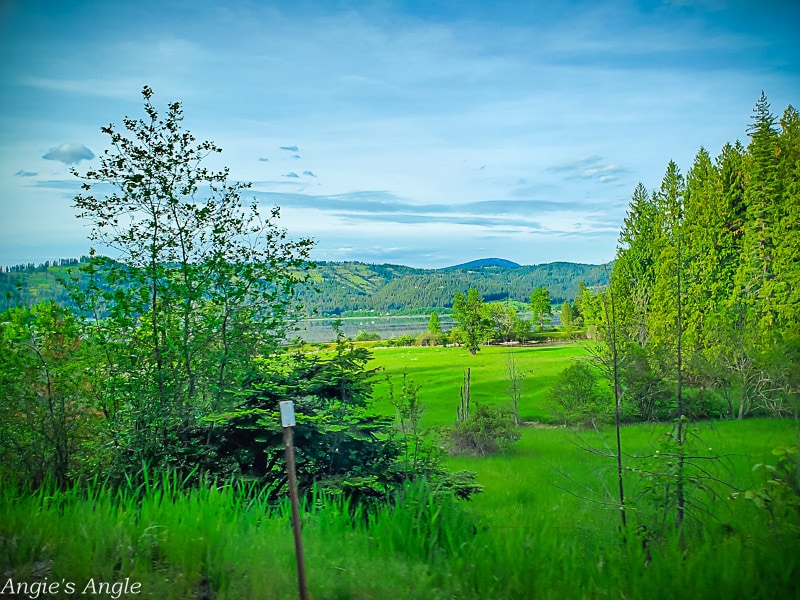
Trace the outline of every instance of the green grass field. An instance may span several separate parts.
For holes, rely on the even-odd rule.
[[[509,354],[513,352],[519,373],[524,375],[522,397],[520,403],[520,416],[523,421],[551,422],[553,418],[548,406],[550,391],[559,373],[573,360],[588,356],[586,350],[578,344],[560,344],[509,348],[496,346],[483,348],[474,356],[463,348],[419,347],[392,348],[378,347],[373,349],[374,357],[369,367],[381,367],[383,375],[391,378],[396,389],[400,387],[404,371],[420,387],[420,398],[426,408],[424,423],[429,426],[453,422],[460,399],[459,392],[465,371],[469,367],[471,374],[471,402],[496,404],[510,402],[507,393],[507,363]],[[391,409],[386,402],[380,402],[387,396],[384,382],[375,386],[375,395],[383,411]]]
[[[485,491],[468,502],[456,501],[418,486],[410,488],[397,506],[366,515],[330,498],[310,498],[303,524],[311,598],[353,599],[652,598],[800,598],[800,519],[775,519],[744,498],[731,499],[732,488],[710,481],[717,497],[691,493],[701,505],[688,520],[684,540],[670,532],[642,547],[643,538],[632,525],[623,543],[617,508],[603,504],[613,496],[614,472],[612,459],[587,450],[603,451],[611,442],[612,429],[577,432],[562,427],[523,427],[520,443],[505,453],[484,458],[460,457],[447,459],[450,467],[475,471]],[[73,582],[77,599],[89,579],[118,582],[127,578],[142,585],[139,597],[188,598],[296,598],[295,572],[287,505],[274,508],[225,486],[184,492],[167,476],[161,476],[143,496],[105,491],[25,494],[5,485],[0,493],[0,570],[6,582]],[[473,402],[505,402],[505,349],[485,348],[475,357],[458,348],[376,348],[373,366],[382,366],[398,388],[404,369],[420,386],[429,426],[453,422],[464,368],[472,369]],[[756,419],[691,424],[693,454],[722,457],[703,468],[741,490],[762,485],[764,476],[752,470],[753,463],[775,460],[771,448],[797,442],[798,428],[793,420]],[[520,369],[527,371],[521,411],[525,421],[548,421],[547,396],[557,373],[585,351],[576,345],[514,349]],[[634,524],[652,524],[653,500],[646,494],[647,478],[636,472],[653,456],[670,424],[627,425],[623,430],[629,517]],[[381,410],[389,410],[383,382],[375,391],[383,397]]]

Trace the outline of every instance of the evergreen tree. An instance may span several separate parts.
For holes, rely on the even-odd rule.
[[[746,168],[746,184],[744,198],[746,206],[746,217],[743,235],[742,259],[737,278],[738,289],[747,309],[748,317],[756,321],[759,331],[766,334],[775,323],[776,313],[774,299],[776,283],[774,264],[776,229],[780,212],[781,184],[779,180],[779,151],[776,119],[770,111],[770,106],[763,92],[755,107],[748,133],[751,139],[748,149]]]
[[[683,274],[683,220],[685,185],[684,179],[675,161],[670,161],[660,187],[654,196],[657,213],[657,229],[655,239],[655,276],[652,296],[648,317],[648,328],[656,342],[651,349],[651,355],[663,374],[674,374],[673,369],[677,339],[676,321],[682,305],[682,290],[678,292]]]
[[[800,116],[794,107],[788,106],[780,122],[781,130],[778,142],[780,160],[779,169],[779,178],[783,185],[779,212],[775,226],[774,270],[776,282],[774,303],[778,323],[781,329],[800,332]]]
[[[654,199],[647,191],[643,184],[639,183],[635,189],[620,233],[617,257],[611,276],[611,283],[614,295],[618,299],[616,310],[619,327],[624,337],[634,341],[642,348],[646,346],[648,337],[647,318],[655,280],[657,220],[657,209]]]
[[[565,332],[569,335],[571,335],[573,328],[574,323],[573,308],[571,304],[568,300],[565,300],[561,307],[560,316],[560,320]]]

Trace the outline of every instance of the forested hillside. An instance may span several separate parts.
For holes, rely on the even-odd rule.
[[[559,303],[577,296],[579,283],[583,281],[590,287],[607,284],[609,266],[558,262],[543,265],[512,267],[487,266],[481,267],[425,270],[389,265],[367,265],[359,263],[323,263],[312,272],[315,286],[301,290],[300,296],[305,306],[321,315],[332,315],[350,311],[411,311],[430,308],[450,308],[455,292],[465,292],[470,288],[478,288],[487,301],[495,301],[507,298],[527,303],[534,289],[541,286],[548,287],[552,301]]]
[[[590,265],[561,262],[532,266],[505,267],[501,266],[455,267],[435,270],[393,265],[373,265],[356,262],[321,262],[311,271],[312,283],[298,287],[298,296],[309,315],[330,316],[362,311],[391,312],[419,312],[431,308],[450,308],[455,292],[465,292],[470,288],[478,288],[488,302],[509,298],[527,303],[533,290],[543,286],[549,290],[551,301],[559,304],[576,296],[581,280],[591,287],[605,285],[608,281],[609,265]],[[70,298],[58,279],[68,277],[87,278],[78,268],[78,259],[64,259],[41,265],[17,265],[0,271],[0,310],[50,299],[69,306]]]

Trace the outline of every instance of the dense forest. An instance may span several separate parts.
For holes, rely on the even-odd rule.
[[[750,141],[746,148],[739,142],[726,144],[715,159],[702,147],[685,177],[675,163],[670,161],[660,187],[650,192],[640,183],[634,191],[620,235],[618,253],[608,289],[584,302],[586,317],[615,352],[623,395],[643,418],[668,417],[681,408],[704,416],[710,396],[722,395],[728,412],[741,418],[755,411],[777,415],[789,413],[800,392],[800,159],[800,121],[797,110],[790,105],[779,120],[773,114],[763,93],[755,108],[748,131]]]

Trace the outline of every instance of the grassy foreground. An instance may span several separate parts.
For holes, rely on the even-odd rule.
[[[486,492],[465,504],[420,485],[411,486],[397,505],[366,516],[337,499],[318,497],[307,500],[303,532],[311,597],[344,599],[547,598],[800,598],[800,530],[795,522],[776,521],[745,498],[730,499],[730,488],[719,485],[687,527],[684,543],[673,533],[643,545],[644,537],[632,527],[623,542],[617,510],[604,505],[614,480],[610,459],[585,449],[602,450],[610,440],[610,431],[576,433],[566,429],[524,427],[520,443],[506,454],[483,458],[450,458],[452,468],[475,470]],[[188,492],[178,491],[181,483],[165,475],[150,483],[145,490],[112,493],[101,486],[62,493],[25,494],[6,484],[0,493],[0,595],[15,597],[297,598],[294,557],[287,506],[270,507],[262,500],[227,486],[211,486]],[[473,369],[473,401],[504,401],[505,355],[501,349],[485,349],[475,358],[458,349],[414,348],[376,351],[376,361],[394,375],[407,371],[419,385],[430,425],[453,421],[463,365]],[[797,427],[791,420],[754,419],[742,422],[707,422],[692,427],[698,452],[723,456],[715,473],[742,490],[762,485],[764,477],[750,468],[759,461],[775,462],[770,449],[797,441]],[[553,378],[581,350],[571,346],[523,349],[518,357],[530,371],[522,410],[525,421],[546,417],[546,395]],[[629,455],[652,455],[668,425],[625,426],[622,443]],[[654,507],[646,493],[647,480],[636,473],[640,459],[628,458],[631,521],[647,524]],[[59,584],[56,593],[43,593],[40,584]]]

